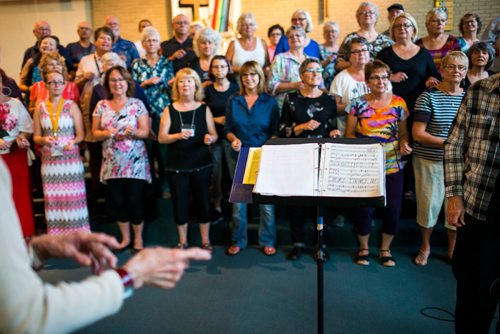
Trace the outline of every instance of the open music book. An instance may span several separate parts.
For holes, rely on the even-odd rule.
[[[265,196],[282,196],[343,197],[361,198],[366,197],[385,197],[385,153],[381,144],[309,143],[302,144],[276,145],[264,145],[262,149],[258,176],[253,192]]]

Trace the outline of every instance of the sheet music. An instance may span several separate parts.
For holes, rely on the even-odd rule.
[[[318,168],[318,153],[319,145],[315,143],[310,144],[288,145],[264,145],[262,148],[260,168],[255,187],[254,192],[264,195],[289,196],[314,196],[317,186]]]
[[[385,153],[381,144],[370,144],[354,145],[327,143],[322,145],[322,164],[323,168],[320,187],[320,196],[343,197],[376,197],[385,195]]]

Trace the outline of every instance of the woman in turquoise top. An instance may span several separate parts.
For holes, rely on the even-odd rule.
[[[379,255],[383,266],[395,266],[396,263],[390,252],[390,246],[394,236],[399,231],[399,219],[401,210],[403,187],[403,173],[404,163],[400,157],[410,154],[412,150],[408,143],[408,134],[406,119],[409,114],[404,100],[388,91],[390,68],[384,63],[377,60],[365,66],[365,79],[370,89],[370,93],[355,99],[351,103],[348,114],[345,134],[347,138],[376,138],[384,146],[386,154],[386,206],[383,210],[382,239]],[[375,208],[359,208],[354,213],[354,224],[360,245],[356,259],[356,263],[360,265],[369,265],[369,253],[368,244]]]

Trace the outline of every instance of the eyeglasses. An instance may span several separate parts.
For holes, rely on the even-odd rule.
[[[450,64],[445,66],[444,67],[444,68],[450,71],[454,71],[457,70],[461,72],[467,70],[467,67],[462,65],[456,65]]]
[[[112,83],[116,83],[126,81],[124,78],[112,78],[114,79],[109,79],[109,82]]]
[[[241,74],[241,77],[246,78],[244,77],[255,76],[259,74],[254,72],[249,72],[247,73]]]
[[[66,82],[62,81],[51,81],[47,82],[48,85],[53,86],[60,86],[64,84]]]
[[[292,18],[291,22],[292,20],[292,22],[296,21],[300,21],[301,22],[307,20],[307,19],[303,17],[301,18]]]
[[[227,65],[212,65],[212,68],[215,69],[224,69],[228,67]]]
[[[318,73],[320,74],[324,72],[324,69],[322,68],[309,68],[304,71],[304,72],[309,73]]]
[[[394,29],[407,29],[411,27],[412,27],[414,26],[410,23],[406,23],[404,24],[396,24],[394,25]]]
[[[445,19],[433,19],[429,21],[432,23],[445,23],[448,21]]]
[[[355,50],[351,51],[351,54],[359,54],[364,52],[368,52],[370,50],[366,49],[362,49],[360,50]]]
[[[359,10],[358,15],[364,15],[368,16],[368,15],[372,16],[370,15],[375,15],[376,13],[372,11],[360,11]]]
[[[368,78],[370,79],[368,80],[375,81],[385,81],[389,79],[389,76],[372,76]]]
[[[187,21],[177,21],[175,22],[174,23],[174,24],[179,25],[189,25],[189,22]]]
[[[283,34],[280,32],[274,32],[269,35],[271,36],[280,36]]]

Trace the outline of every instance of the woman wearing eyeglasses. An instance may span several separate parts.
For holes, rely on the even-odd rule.
[[[227,104],[224,132],[233,150],[228,162],[231,175],[234,175],[238,154],[242,147],[260,147],[269,139],[278,135],[280,114],[276,101],[272,96],[265,93],[265,77],[261,66],[253,60],[242,65],[240,76],[240,90],[238,95],[232,95]],[[275,242],[276,238],[276,231],[273,205],[259,204],[260,213],[259,234],[259,243],[265,255],[271,256],[276,254]],[[236,255],[243,249],[247,247],[247,203],[233,203],[232,243],[225,252],[229,255]]]
[[[271,67],[271,72],[268,84],[269,91],[276,95],[276,99],[281,110],[285,96],[287,92],[299,90],[304,86],[300,79],[299,70],[300,64],[310,55],[304,54],[304,47],[306,39],[306,32],[299,26],[292,26],[286,31],[286,35],[290,47],[290,51],[276,55]]]
[[[255,61],[263,68],[269,67],[269,58],[267,52],[267,45],[265,41],[259,37],[255,37],[257,26],[257,22],[254,15],[250,12],[241,14],[237,21],[237,30],[240,35],[240,37],[229,44],[226,54],[226,57],[232,66],[235,75],[239,75],[241,66],[248,61]]]
[[[334,138],[341,134],[337,129],[337,112],[335,99],[324,92],[320,88],[323,69],[319,60],[314,58],[307,58],[301,65],[299,69],[300,77],[303,83],[303,88],[295,92],[288,93],[285,97],[280,124],[280,136],[287,138],[323,138],[327,137]],[[305,207],[292,206],[288,208],[290,227],[293,245],[293,250],[286,256],[290,260],[294,260],[298,259],[305,249],[304,215]]]
[[[389,79],[391,72],[389,66],[378,60],[366,65],[365,76],[367,84],[371,92],[351,101],[347,118],[346,133],[346,138],[375,138],[383,145],[386,155],[386,163],[385,167],[386,175],[386,206],[383,210],[382,231],[382,239],[379,254],[379,259],[384,266],[395,266],[396,262],[390,251],[390,246],[394,237],[399,232],[399,222],[402,204],[403,184],[403,174],[404,162],[401,157],[410,154],[412,150],[408,143],[408,134],[406,120],[409,114],[404,100],[388,91]],[[357,208],[353,213],[354,224],[360,246],[355,260],[358,265],[369,265],[369,240],[371,229],[371,223],[375,213],[375,208]]]
[[[134,233],[133,252],[138,252],[144,248],[142,235],[144,224],[144,194],[147,183],[151,183],[151,175],[148,157],[144,140],[148,138],[150,131],[150,120],[145,105],[138,99],[134,98],[135,84],[129,72],[121,66],[114,66],[107,70],[104,75],[103,85],[108,93],[107,99],[99,101],[93,113],[92,126],[92,134],[97,140],[102,141],[102,162],[100,176],[101,182],[107,185],[107,202],[111,218],[117,222],[122,238],[119,250],[126,250],[131,242],[130,231],[130,223]]]
[[[377,58],[387,64],[390,68],[392,73],[390,78],[393,88],[393,92],[404,99],[410,112],[411,117],[416,100],[423,91],[439,83],[440,75],[435,66],[431,55],[426,49],[415,44],[414,41],[418,33],[418,28],[415,20],[409,13],[403,13],[395,18],[389,29],[389,33],[391,37],[395,42],[393,45],[382,50],[378,53]]]
[[[469,60],[461,51],[453,51],[443,58],[441,65],[442,82],[436,86],[426,91],[419,97],[415,106],[414,124],[412,129],[414,140],[413,163],[415,178],[417,209],[416,221],[420,228],[422,235],[422,242],[419,252],[415,258],[415,264],[422,266],[426,265],[431,251],[430,238],[442,207],[445,202],[444,170],[443,165],[444,143],[448,136],[448,132],[454,119],[465,93],[460,86],[467,72]],[[448,239],[448,255],[450,259],[453,253],[456,237],[456,228],[445,222]]]
[[[352,39],[362,37],[368,41],[370,45],[370,58],[375,59],[378,53],[381,50],[393,44],[393,41],[387,36],[383,34],[379,34],[375,29],[376,24],[379,16],[378,8],[371,2],[362,2],[356,11],[356,19],[360,28],[358,31],[347,34],[340,47],[337,63],[337,70],[339,71],[349,67],[350,66],[348,57],[346,57],[348,45],[348,42]]]
[[[312,18],[308,10],[304,9],[298,9],[292,14],[291,23],[292,26],[298,26],[302,28],[306,33],[312,32],[314,27]],[[320,58],[321,56],[320,47],[318,42],[306,36],[304,44],[304,52],[310,57]],[[290,50],[289,40],[288,40],[286,35],[282,36],[277,45],[275,51],[275,56],[282,53],[286,52]]]
[[[240,90],[237,84],[229,80],[232,75],[230,64],[224,56],[220,55],[216,55],[212,59],[209,72],[212,83],[205,88],[205,102],[210,109],[214,119],[215,126],[218,136],[218,140],[211,145],[213,164],[212,193],[211,193],[213,206],[216,212],[213,218],[217,219],[221,212],[222,188],[222,182],[223,160],[227,160],[231,151],[230,143],[225,139],[224,132],[224,128],[226,116],[226,106],[227,102],[231,96]],[[227,159],[222,159],[224,155]]]
[[[78,144],[83,140],[84,132],[82,116],[78,107],[72,100],[65,100],[62,96],[65,85],[65,79],[62,73],[54,71],[43,76],[49,92],[49,98],[38,105],[34,113],[34,142],[41,146],[42,162],[41,170],[45,209],[45,216],[48,234],[54,234],[67,233],[77,231],[90,231],[87,206],[83,164],[79,153]]]
[[[441,61],[450,51],[460,51],[461,47],[459,42],[455,36],[445,33],[445,27],[448,21],[448,15],[442,8],[433,8],[425,15],[425,24],[427,29],[428,35],[417,40],[416,44],[427,49],[432,56],[437,69],[440,70]]]

